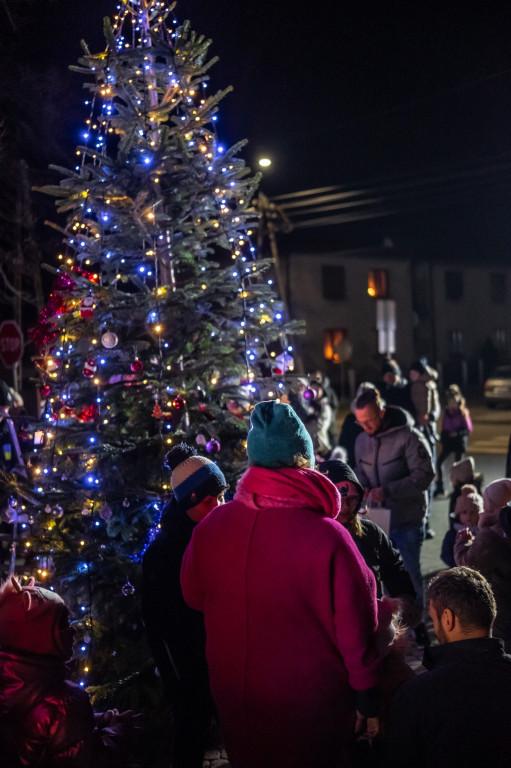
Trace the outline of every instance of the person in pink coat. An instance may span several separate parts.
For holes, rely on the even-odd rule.
[[[340,494],[328,478],[314,470],[314,451],[307,431],[290,406],[272,401],[258,403],[253,411],[247,445],[249,467],[238,484],[233,501],[213,510],[195,529],[182,563],[181,580],[184,597],[189,606],[204,613],[207,639],[206,650],[212,693],[217,707],[229,761],[233,768],[338,768],[348,765],[347,751],[356,727],[365,720],[369,737],[377,734],[378,723],[374,689],[379,660],[378,637],[378,605],[374,578],[344,527],[335,520],[340,510]],[[389,616],[380,622],[388,628]]]

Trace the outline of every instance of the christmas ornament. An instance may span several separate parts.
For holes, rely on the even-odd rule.
[[[125,498],[122,503],[122,506],[125,508],[129,508],[130,504],[129,500],[126,498]]]
[[[98,417],[99,413],[99,409],[97,405],[93,403],[90,406],[82,408],[76,415],[79,421],[83,423],[87,423],[92,422]]]
[[[313,401],[316,397],[317,394],[315,389],[311,387],[308,387],[304,390],[303,395],[304,399],[308,401]]]
[[[89,508],[85,507],[83,507],[81,511],[81,513],[83,516],[87,516],[91,513],[90,512]]]
[[[33,435],[27,427],[21,426],[17,434],[18,439],[20,446],[22,450],[28,446],[26,445],[33,440]]]
[[[172,407],[177,410],[181,410],[185,408],[186,406],[186,402],[183,398],[179,397],[176,397],[172,402]]]
[[[121,591],[124,596],[132,596],[135,592],[135,588],[128,580],[123,586]]]
[[[112,516],[112,509],[105,503],[100,506],[99,511],[99,515],[104,521],[109,520]]]
[[[101,337],[101,342],[104,347],[108,349],[112,349],[116,347],[118,343],[118,336],[113,332],[109,331],[104,333]]]
[[[216,454],[220,451],[221,447],[219,442],[215,439],[210,439],[206,444],[206,451],[210,454]]]
[[[95,375],[98,366],[94,359],[88,359],[84,365],[83,373],[85,377],[91,378]]]
[[[44,385],[40,390],[40,394],[42,398],[47,398],[51,393],[51,389],[49,385]]]
[[[158,402],[156,402],[152,412],[152,416],[156,419],[158,419],[162,418],[163,414],[163,412]]]
[[[205,447],[207,442],[206,438],[203,434],[199,433],[196,437],[195,440],[196,444]]]
[[[141,360],[137,358],[135,358],[135,360],[131,363],[130,368],[133,372],[138,373],[142,371],[144,367],[144,366]]]
[[[88,319],[92,318],[94,309],[94,300],[92,296],[88,296],[83,299],[81,304],[80,313],[82,319]]]
[[[63,506],[57,505],[56,506],[52,511],[53,516],[59,518],[63,517],[64,511],[62,507]]]
[[[294,371],[294,360],[292,354],[291,356],[288,352],[284,352],[275,358],[275,364],[274,373],[278,375],[282,375],[289,371]]]

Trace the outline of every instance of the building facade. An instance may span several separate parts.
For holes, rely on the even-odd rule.
[[[510,360],[509,292],[511,269],[501,264],[492,265],[442,264],[418,259],[408,252],[390,246],[323,253],[291,253],[281,261],[281,275],[291,317],[306,320],[306,335],[296,341],[305,370],[324,369],[335,383],[350,374],[351,383],[365,379],[378,380],[382,359],[386,356],[394,356],[405,370],[417,358],[424,356],[444,374],[444,378],[464,383],[480,381],[496,364]]]

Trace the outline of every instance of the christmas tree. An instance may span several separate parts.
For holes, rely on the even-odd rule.
[[[41,188],[57,198],[57,210],[66,216],[64,225],[55,225],[64,239],[51,294],[32,334],[37,350],[43,424],[33,432],[34,448],[28,461],[35,488],[21,498],[27,515],[21,544],[31,554],[24,571],[58,590],[73,609],[80,636],[75,678],[95,692],[100,704],[142,706],[136,698],[143,688],[141,670],[147,657],[138,599],[141,555],[154,534],[169,487],[169,474],[162,465],[167,449],[183,439],[217,460],[233,485],[246,464],[245,441],[250,404],[257,398],[278,397],[292,362],[286,336],[297,327],[287,322],[268,275],[269,261],[258,259],[251,238],[257,219],[251,204],[257,182],[239,155],[243,143],[224,150],[215,128],[217,104],[227,91],[208,96],[209,42],[173,17],[173,7],[157,0],[123,0],[113,21],[105,19],[106,50],[93,55],[86,46],[76,71],[87,76],[87,118],[74,169],[57,168],[63,178],[58,186]]]

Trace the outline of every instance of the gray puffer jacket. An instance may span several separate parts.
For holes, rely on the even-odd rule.
[[[382,487],[385,495],[383,505],[391,510],[391,530],[411,523],[419,523],[423,520],[427,507],[427,491],[435,475],[430,449],[424,437],[413,425],[413,420],[409,414],[399,407],[387,406],[381,430],[373,436],[363,432],[355,440],[356,472],[359,481],[365,489]]]

